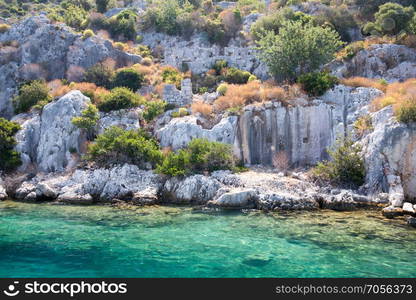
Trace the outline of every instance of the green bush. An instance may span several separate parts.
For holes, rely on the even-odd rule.
[[[123,87],[113,88],[109,94],[105,95],[103,101],[97,104],[99,111],[107,112],[115,110],[126,109],[138,106],[144,103],[144,99],[130,90]]]
[[[189,144],[187,148],[190,154],[190,161],[192,168],[195,172],[210,171],[210,172],[218,170],[232,169],[234,167],[235,163],[231,146],[227,144],[216,142],[211,142],[205,139],[193,139]]]
[[[162,174],[173,177],[180,176],[185,176],[191,173],[190,166],[190,156],[188,151],[184,150],[179,150],[177,153],[171,152],[164,158],[162,163],[157,166],[156,171],[157,173]]]
[[[95,35],[93,31],[90,29],[88,29],[83,32],[83,37],[82,37],[84,40],[94,36]]]
[[[115,126],[113,126],[106,130],[103,134],[99,135],[93,143],[89,145],[87,159],[106,166],[113,164],[118,164],[129,163],[144,167],[146,163],[150,163],[154,166],[162,161],[162,154],[156,141],[149,136],[148,134],[141,130],[133,130],[127,131]]]
[[[84,75],[84,81],[93,83],[100,87],[111,88],[113,76],[114,76],[114,72],[113,70],[102,63],[98,63],[86,71]]]
[[[232,67],[224,70],[223,71],[224,80],[228,83],[233,84],[244,84],[248,82],[248,80],[252,74],[250,72],[241,70]]]
[[[194,139],[189,144],[187,148],[178,151],[177,153],[171,152],[165,157],[162,163],[158,165],[156,172],[170,176],[182,176],[194,173],[200,173],[205,171],[226,170],[233,170],[235,166],[235,160],[233,155],[231,146],[230,145],[217,142],[211,142],[205,139]]]
[[[214,64],[212,68],[213,69],[215,70],[217,75],[220,75],[222,70],[228,67],[228,62],[225,60],[217,60]]]
[[[228,85],[224,83],[223,83],[219,85],[216,91],[218,91],[216,92],[223,96],[225,95],[228,89]]]
[[[144,81],[145,77],[143,74],[136,70],[132,68],[125,68],[116,72],[115,77],[114,75],[113,86],[116,87],[124,87],[128,88],[134,92],[141,88]]]
[[[334,53],[344,44],[340,40],[339,34],[330,28],[325,28],[308,23],[296,22],[284,22],[277,35],[270,31],[258,41],[259,58],[268,66],[270,72],[278,81],[291,80],[297,79],[298,75],[314,71],[324,64],[334,58]]]
[[[22,113],[28,111],[34,106],[42,107],[50,101],[51,101],[51,97],[49,94],[49,90],[45,82],[38,80],[36,80],[22,85],[19,89],[18,94],[13,100],[14,107],[16,113]]]
[[[178,89],[182,88],[181,87],[181,82],[183,78],[183,76],[180,71],[176,69],[173,67],[168,66],[163,68],[161,75],[163,82],[169,84],[175,84]]]
[[[357,145],[349,138],[345,138],[343,139],[339,139],[333,150],[327,150],[332,160],[319,163],[312,171],[312,175],[316,178],[330,183],[339,184],[351,185],[355,187],[361,186],[365,180],[365,167],[363,158],[361,156],[361,147]]]
[[[395,111],[395,114],[398,121],[404,123],[411,123],[416,122],[416,101],[413,100],[415,99],[410,99],[401,103]]]
[[[145,109],[143,113],[143,118],[148,122],[152,121],[155,118],[164,112],[167,106],[167,104],[165,101],[157,100],[156,101],[152,101],[146,102],[145,107]]]
[[[14,136],[20,128],[19,124],[9,121],[3,118],[0,118],[0,170],[8,172],[8,171],[12,171],[16,168],[21,164],[20,156],[18,152],[14,151],[14,147],[16,143]]]
[[[302,87],[304,91],[308,93],[309,96],[320,96],[324,94],[328,90],[335,86],[339,81],[337,77],[331,75],[327,72],[317,72],[309,73],[302,75],[298,78],[298,82]]]
[[[81,7],[71,4],[70,4],[65,7],[63,17],[65,22],[68,26],[72,27],[77,30],[81,30],[81,29],[85,28],[87,19],[87,12]]]
[[[365,34],[390,34],[394,35],[399,33],[404,30],[407,30],[410,23],[415,13],[414,7],[403,7],[402,5],[395,3],[387,3],[380,6],[378,12],[374,15],[375,19],[375,22],[370,22],[366,24],[363,30]]]
[[[107,10],[108,5],[110,1],[111,0],[95,0],[96,5],[97,9],[97,11],[101,13],[105,13]]]
[[[2,23],[4,24],[0,24],[0,34],[3,33],[7,32],[11,27],[10,25],[6,24]]]
[[[328,7],[328,9],[322,11],[320,15],[316,17],[316,23],[324,25],[328,25],[338,32],[342,40],[347,42],[351,42],[351,37],[349,32],[351,29],[358,28],[358,24],[357,24],[353,15],[346,5],[342,5],[335,7]]]
[[[260,18],[254,23],[252,25],[250,29],[250,33],[255,40],[260,40],[266,33],[271,31],[278,35],[280,29],[286,21],[298,21],[304,24],[309,23],[313,23],[315,20],[315,18],[311,16],[301,12],[294,12],[290,7],[285,7],[270,15],[266,15]]]
[[[115,16],[111,17],[107,21],[106,29],[110,32],[111,36],[119,40],[133,40],[137,37],[136,24],[137,14],[131,10],[124,10]]]
[[[94,129],[100,116],[98,112],[98,110],[93,104],[89,104],[87,108],[83,110],[80,117],[75,117],[71,120],[73,124],[77,127],[86,131],[88,139],[92,139],[94,135]]]

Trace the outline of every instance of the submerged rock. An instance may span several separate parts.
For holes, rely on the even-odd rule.
[[[389,219],[391,219],[398,216],[402,216],[403,215],[403,211],[402,208],[395,207],[391,206],[387,207],[382,210],[383,217],[384,216]]]

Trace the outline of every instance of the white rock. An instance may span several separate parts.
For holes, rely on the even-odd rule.
[[[405,202],[403,205],[403,211],[404,213],[413,214],[415,213],[415,211],[413,207],[413,204],[409,203],[410,202]]]
[[[255,202],[257,198],[257,192],[253,189],[247,189],[245,190],[236,190],[226,193],[222,194],[219,198],[210,202],[211,205],[223,208],[235,209],[248,208],[253,207]]]

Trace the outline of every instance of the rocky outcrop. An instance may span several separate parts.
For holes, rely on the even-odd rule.
[[[343,136],[350,132],[357,118],[368,113],[368,104],[375,98],[383,94],[379,91],[371,88],[355,88],[338,85],[320,98],[308,102],[304,98],[303,105],[284,106],[278,102],[268,102],[263,105],[254,105],[246,106],[240,116],[225,117],[211,129],[204,128],[201,121],[196,116],[189,116],[182,118],[174,118],[164,126],[157,130],[156,134],[163,147],[170,147],[175,150],[184,147],[194,138],[206,138],[213,141],[223,142],[233,145],[235,154],[248,165],[271,165],[274,156],[280,152],[284,152],[288,159],[288,163],[293,166],[304,166],[311,165],[327,157],[326,149],[334,144],[337,137]]]
[[[216,195],[221,185],[218,181],[210,177],[205,176],[201,175],[196,175],[182,179],[178,178],[174,178],[167,180],[164,186],[162,193],[162,202],[181,204],[206,204],[208,201],[213,199]]]
[[[0,116],[10,117],[14,114],[10,99],[16,91],[17,84],[22,81],[43,78],[47,80],[67,78],[72,81],[80,80],[84,71],[99,62],[112,58],[117,66],[130,65],[142,61],[140,56],[127,53],[114,48],[111,42],[96,36],[85,39],[79,34],[74,33],[69,27],[61,24],[53,24],[45,15],[41,15],[28,18],[14,25],[6,33],[0,34],[0,42],[4,44],[12,44],[4,51],[0,51],[0,59],[1,63],[0,68]]]
[[[377,112],[372,115],[373,132],[368,135],[362,140],[364,157],[366,162],[367,174],[365,186],[369,194],[376,194],[384,191],[390,193],[390,201],[393,206],[401,207],[405,198],[416,199],[416,162],[414,158],[416,155],[416,129],[414,124],[407,125],[398,122],[394,119],[391,107],[387,107],[382,110]]]
[[[40,174],[30,180],[23,183],[16,191],[16,198],[24,200],[57,200],[62,202],[78,204],[89,204],[95,202],[107,202],[116,199],[133,201],[138,204],[144,202],[149,204],[149,199],[157,199],[159,192],[163,185],[163,180],[157,175],[150,171],[141,170],[136,166],[126,164],[122,166],[117,166],[110,169],[77,169],[73,173],[65,174],[61,174],[57,173],[45,175]]]
[[[390,44],[375,44],[364,50],[362,50],[356,54],[356,56],[349,61],[345,62],[334,62],[330,64],[330,68],[333,74],[339,77],[346,77],[359,76],[363,77],[384,79],[390,82],[399,81],[416,77],[416,50],[407,47],[402,45]]]
[[[198,118],[194,116],[188,116],[181,118],[174,118],[165,126],[156,131],[156,135],[159,140],[162,147],[170,147],[174,150],[176,150],[187,146],[192,139],[199,138],[205,138],[211,140],[230,144],[234,143],[236,130],[235,132],[237,121],[237,117],[229,117],[223,119],[211,129],[206,129],[199,125]]]
[[[43,109],[40,115],[35,114],[31,118],[27,119],[30,115],[15,116],[14,121],[21,123],[22,129],[17,133],[16,137],[17,143],[16,150],[21,153],[23,164],[20,170],[24,171],[31,165],[36,165],[40,171],[47,172],[61,171],[70,166],[73,160],[72,153],[79,152],[84,138],[79,129],[74,126],[71,121],[73,117],[81,115],[81,113],[91,101],[79,91],[72,91],[58,100],[47,104]]]
[[[208,203],[215,207],[218,207],[228,209],[232,209],[255,208],[255,202],[257,198],[257,192],[253,189],[245,189],[241,190],[234,190],[230,192],[226,192],[216,199]]]
[[[131,109],[124,109],[116,111],[112,111],[107,113],[101,113],[100,118],[97,123],[97,133],[99,134],[104,133],[105,129],[113,126],[117,126],[126,130],[136,130],[140,128],[140,122],[141,108],[133,108]]]
[[[0,201],[3,200],[4,200],[8,197],[4,183],[2,179],[0,177]]]

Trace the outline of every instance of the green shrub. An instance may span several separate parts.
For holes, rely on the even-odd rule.
[[[49,94],[49,90],[45,82],[38,80],[36,80],[22,85],[19,89],[18,94],[13,100],[14,107],[16,113],[21,113],[29,111],[33,106],[43,107],[45,105],[51,100],[51,96]]]
[[[400,104],[395,111],[395,114],[398,121],[404,123],[411,123],[416,122],[416,103],[415,99],[409,99]]]
[[[183,75],[180,73],[181,72],[173,67],[167,66],[168,67],[164,67],[161,74],[163,82],[169,84],[175,84],[178,89],[180,89],[181,85],[181,82],[183,78]]]
[[[352,43],[343,48],[342,50],[338,52],[337,57],[337,59],[352,59],[357,53],[365,48],[364,42],[362,41],[359,41]]]
[[[107,112],[115,110],[126,109],[138,106],[144,103],[144,99],[130,90],[123,87],[113,88],[109,94],[105,95],[103,101],[98,104],[98,109],[101,111]]]
[[[63,16],[64,20],[67,25],[76,29],[76,30],[80,30],[84,28],[85,28],[86,23],[87,19],[87,12],[81,7],[71,4],[70,4],[65,7]]]
[[[124,87],[128,88],[134,92],[141,88],[144,81],[145,77],[143,74],[136,70],[132,68],[125,68],[116,72],[115,77],[114,75],[113,86],[116,87]]]
[[[205,139],[193,139],[189,144],[187,149],[190,154],[190,161],[192,168],[195,172],[210,171],[230,169],[234,168],[234,159],[232,149],[230,145],[222,143],[216,142],[211,142]]]
[[[397,34],[404,30],[408,29],[408,27],[415,13],[414,8],[409,6],[410,7],[403,7],[402,5],[395,3],[390,3],[390,2],[380,6],[378,12],[374,15],[375,19],[375,22],[370,22],[366,24],[363,30],[367,34]]]
[[[18,152],[14,151],[14,146],[16,145],[16,141],[14,137],[18,130],[20,130],[20,125],[14,122],[11,122],[3,118],[0,118],[0,170],[8,172],[13,170],[21,164],[20,156]]]
[[[258,80],[258,78],[254,75],[253,74],[249,76],[251,77],[248,78],[248,82],[250,82]]]
[[[358,27],[358,26],[353,15],[346,5],[342,5],[340,6],[332,7],[328,7],[327,9],[322,11],[320,15],[316,17],[316,22],[325,26],[329,25],[338,32],[342,40],[347,42],[351,42],[350,30]]]
[[[94,36],[95,35],[93,31],[90,29],[88,29],[83,32],[83,37],[82,37],[84,40]]]
[[[143,118],[148,122],[152,121],[153,119],[161,114],[165,111],[167,104],[165,101],[157,100],[156,101],[152,101],[146,102],[145,107],[145,109],[143,113]]]
[[[110,1],[111,0],[95,0],[96,5],[97,9],[97,11],[101,13],[105,13],[107,10],[108,5]]]
[[[233,84],[244,84],[248,82],[248,80],[252,74],[250,72],[241,70],[231,67],[232,68],[228,68],[223,71],[224,80],[228,83]]]
[[[137,14],[131,10],[124,10],[115,16],[111,17],[107,21],[106,29],[110,32],[111,36],[119,40],[133,40],[137,37],[136,24]]]
[[[298,78],[298,82],[302,87],[304,91],[308,93],[309,96],[320,96],[324,94],[328,90],[335,86],[339,81],[337,77],[331,75],[327,72],[317,72],[309,73],[302,75]]]
[[[106,89],[111,88],[112,83],[112,79],[114,75],[114,71],[113,70],[102,63],[98,63],[86,71],[84,75],[84,81],[93,83],[98,86],[108,88]]]
[[[83,110],[80,117],[75,117],[72,119],[72,123],[77,127],[86,131],[88,139],[92,139],[94,135],[94,129],[100,117],[98,110],[93,104],[89,104],[87,108]]]
[[[172,152],[166,155],[162,163],[158,165],[156,172],[170,176],[182,176],[194,173],[200,173],[205,171],[226,170],[233,170],[235,166],[235,160],[230,145],[217,142],[211,142],[205,139],[194,139],[189,144],[187,148],[180,150],[176,153]]]
[[[214,64],[212,68],[213,69],[215,70],[217,75],[220,75],[222,70],[228,67],[228,62],[225,60],[217,60]]]
[[[343,45],[337,32],[333,31],[332,29],[315,26],[311,23],[303,24],[300,22],[284,22],[277,36],[273,32],[269,32],[258,41],[259,58],[267,65],[271,74],[279,81],[290,80],[294,80],[298,75],[314,71],[324,64],[330,61],[339,47]]]
[[[302,24],[311,23],[315,22],[315,18],[299,11],[295,13],[290,7],[285,7],[274,13],[270,15],[266,15],[260,18],[254,23],[252,25],[250,29],[250,33],[255,40],[260,40],[266,33],[271,31],[275,34],[278,34],[280,29],[286,21],[290,21],[301,22]]]
[[[99,135],[93,143],[89,145],[87,159],[91,160],[101,165],[105,165],[129,163],[144,167],[147,162],[151,163],[154,166],[162,161],[162,154],[156,141],[149,136],[148,134],[141,130],[133,130],[127,131],[115,126],[113,126],[106,130],[103,134]]]
[[[228,87],[228,85],[224,83],[223,83],[219,85],[216,91],[218,91],[216,92],[223,96],[226,94]]]
[[[185,108],[179,108],[179,110],[171,113],[171,116],[174,118],[183,117],[189,115],[188,110]]]
[[[162,174],[173,177],[180,176],[185,176],[191,173],[190,166],[190,156],[188,151],[184,150],[179,150],[177,153],[171,152],[164,158],[162,163],[157,166],[156,171],[157,173]]]
[[[312,171],[312,175],[316,178],[330,183],[351,185],[355,187],[361,186],[365,180],[365,167],[363,158],[361,156],[361,147],[357,145],[349,138],[342,139],[339,139],[333,150],[328,150],[329,155],[331,156],[331,160],[319,163]]]

